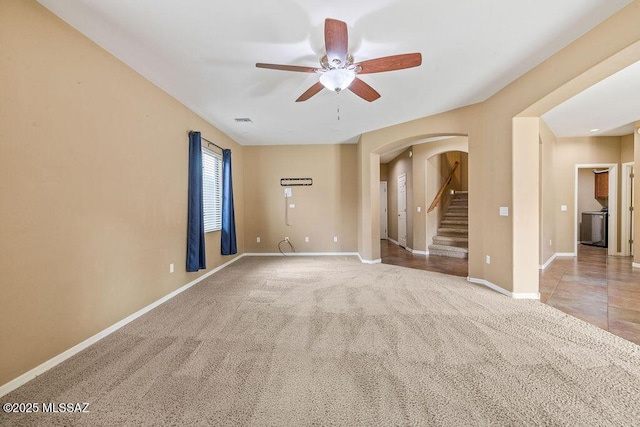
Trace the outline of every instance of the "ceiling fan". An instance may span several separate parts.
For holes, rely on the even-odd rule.
[[[325,19],[324,34],[326,53],[320,60],[321,68],[290,65],[283,65],[263,63],[257,63],[255,67],[278,70],[320,74],[319,81],[312,86],[299,97],[296,102],[306,101],[326,87],[338,93],[346,88],[365,100],[371,102],[377,100],[381,95],[369,85],[357,77],[357,74],[367,74],[398,70],[420,66],[423,60],[420,53],[401,54],[378,58],[355,63],[352,55],[348,53],[348,32],[346,23],[335,19]]]

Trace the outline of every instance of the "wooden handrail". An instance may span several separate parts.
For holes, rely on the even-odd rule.
[[[460,164],[457,160],[454,164],[453,168],[448,177],[443,184],[434,199],[427,212],[428,213],[432,212],[435,209],[439,203],[446,188],[450,182],[452,178],[455,171],[459,165]]]

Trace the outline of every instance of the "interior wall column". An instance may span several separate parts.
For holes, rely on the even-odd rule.
[[[358,145],[358,172],[359,180],[358,187],[359,191],[358,212],[358,252],[362,260],[365,262],[373,263],[380,262],[380,253],[379,204],[380,158],[379,154],[371,153],[361,139]]]
[[[536,117],[519,117],[513,119],[513,136],[512,171],[513,175],[512,196],[513,257],[513,294],[539,294],[539,273],[538,269],[539,247],[539,143],[540,119]]]

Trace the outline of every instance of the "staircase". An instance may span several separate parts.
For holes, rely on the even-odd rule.
[[[433,244],[428,247],[430,255],[442,256],[467,259],[468,257],[468,191],[456,191],[447,211],[444,215],[436,236],[433,237]]]

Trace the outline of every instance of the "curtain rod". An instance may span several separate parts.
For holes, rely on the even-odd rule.
[[[212,145],[216,147],[221,150],[223,150],[225,149],[221,147],[205,138],[201,136],[201,139],[207,142],[209,144],[207,145]],[[187,133],[195,132],[191,130]]]

